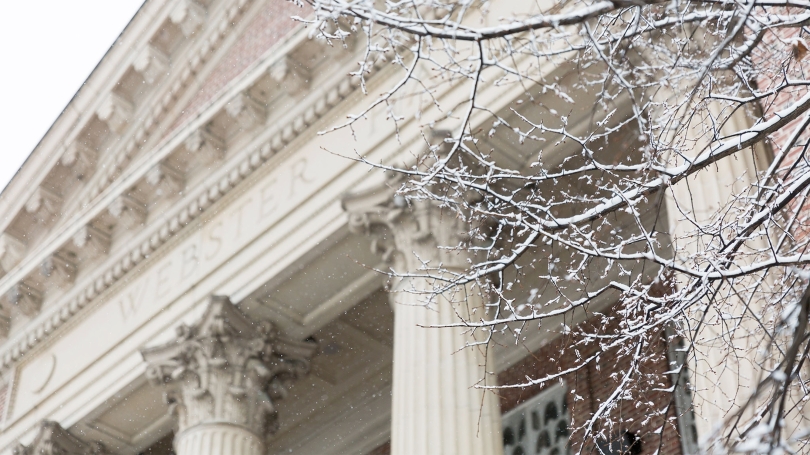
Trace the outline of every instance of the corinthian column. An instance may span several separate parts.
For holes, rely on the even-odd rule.
[[[314,344],[281,339],[269,324],[256,324],[239,311],[227,298],[213,296],[202,318],[192,326],[180,326],[177,330],[177,340],[165,345],[142,350],[142,354],[149,366],[146,374],[152,382],[168,388],[167,399],[171,412],[176,416],[178,429],[174,441],[175,452],[179,455],[265,455],[265,439],[277,429],[276,411],[272,401],[283,397],[286,382],[301,376],[308,371],[309,361],[316,348]]]
[[[426,454],[503,454],[499,405],[494,394],[473,386],[483,384],[487,359],[483,347],[463,347],[474,340],[463,328],[430,328],[439,325],[457,323],[477,310],[480,316],[485,302],[480,292],[460,285],[435,294],[437,281],[423,276],[412,276],[398,279],[390,294],[395,316],[394,335],[391,453],[395,455]],[[469,255],[466,251],[439,247],[465,244],[467,228],[454,214],[426,201],[408,205],[404,199],[395,196],[393,185],[389,185],[344,198],[343,206],[350,214],[350,230],[373,235],[373,247],[391,262],[398,275],[423,275],[426,262],[432,268],[441,266],[441,274],[465,269]]]

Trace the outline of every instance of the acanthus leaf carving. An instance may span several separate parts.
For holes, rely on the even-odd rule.
[[[176,194],[182,191],[184,184],[184,180],[180,173],[163,163],[159,163],[154,166],[146,173],[145,178],[148,185],[153,189],[155,197],[163,197]]]
[[[141,52],[138,57],[133,63],[133,67],[138,73],[142,75],[146,83],[152,85],[166,75],[169,68],[169,58],[161,51],[151,45],[147,45]]]
[[[60,164],[64,167],[69,169],[76,180],[83,180],[92,173],[95,167],[97,159],[97,151],[84,143],[76,141],[70,144],[63,153],[60,159]]]
[[[32,215],[37,223],[44,225],[48,224],[58,216],[61,209],[62,200],[60,196],[49,190],[42,187],[38,187],[26,203],[25,208],[26,212]]]
[[[268,73],[274,81],[275,81],[289,94],[294,96],[299,94],[308,89],[310,85],[311,75],[308,69],[293,59],[287,54],[279,60],[271,65],[268,69]]]
[[[74,234],[72,241],[73,245],[77,248],[77,255],[82,259],[89,259],[107,254],[109,249],[111,240],[109,234],[91,225],[85,225]]]
[[[8,302],[11,306],[11,313],[17,312],[29,318],[36,316],[39,312],[42,302],[42,293],[32,286],[25,282],[19,282],[12,286],[7,292],[6,297]]]
[[[276,412],[273,401],[284,396],[287,383],[306,374],[309,369],[309,363],[317,348],[315,343],[295,341],[283,338],[269,323],[256,324],[235,307],[227,297],[212,296],[201,319],[193,325],[178,327],[176,340],[165,345],[143,349],[141,353],[148,364],[147,376],[154,384],[168,387],[167,400],[172,411],[177,415],[180,432],[198,425],[214,422],[225,422],[242,427],[263,438],[275,433],[277,422]]]
[[[192,36],[203,23],[205,21],[206,13],[206,8],[193,0],[181,0],[171,13],[169,17],[172,23],[179,27],[184,36],[188,37]]]
[[[116,93],[110,92],[96,111],[97,116],[101,121],[105,122],[111,131],[117,134],[122,133],[130,120],[134,111],[134,107],[132,103]]]
[[[225,145],[223,141],[208,131],[204,128],[200,128],[189,135],[184,142],[184,147],[192,156],[195,164],[191,167],[208,165],[215,161],[222,159],[225,153]]]
[[[61,288],[72,285],[75,279],[77,268],[74,262],[66,258],[63,254],[57,252],[50,255],[40,266],[40,273],[46,280],[48,284]]]
[[[225,107],[227,114],[236,121],[239,126],[243,129],[249,129],[264,122],[265,116],[265,108],[257,101],[245,92],[241,92],[228,102]]]
[[[26,250],[26,245],[23,241],[7,232],[0,234],[0,266],[6,274],[21,261]]]
[[[115,199],[108,208],[108,211],[122,227],[128,230],[134,228],[143,224],[146,220],[147,210],[144,204],[131,196],[124,194]]]
[[[368,190],[343,196],[342,206],[349,216],[348,224],[351,232],[370,236],[372,240],[372,251],[381,255],[386,262],[394,262],[397,269],[407,271],[453,267],[463,268],[467,266],[469,234],[465,226],[466,221],[453,211],[442,207],[434,201],[422,199],[408,200],[396,190],[402,185],[401,177],[392,175],[384,183]]]
[[[103,445],[99,442],[86,443],[75,436],[56,422],[52,421],[44,421],[40,423],[38,431],[32,443],[27,446],[18,443],[12,450],[13,455],[105,455],[109,453]]]

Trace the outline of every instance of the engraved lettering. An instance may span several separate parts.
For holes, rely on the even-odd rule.
[[[292,176],[290,194],[293,197],[296,193],[296,182],[299,181],[304,184],[312,182],[312,179],[308,179],[305,175],[307,168],[308,162],[306,158],[302,158],[292,166]]]
[[[197,252],[197,244],[192,244],[183,251],[182,257],[181,276],[181,280],[184,280],[191,276],[196,269],[199,263],[199,260]]]
[[[173,262],[169,261],[160,268],[157,273],[156,293],[157,297],[163,297],[170,291],[171,287],[169,286],[171,283],[170,277],[170,273],[169,273],[172,269],[172,263]]]
[[[249,205],[252,201],[252,199],[248,199],[248,200],[241,204],[238,208],[236,214],[236,230],[234,239],[238,239],[241,237],[242,233],[243,218],[244,212],[245,207]]]
[[[221,248],[222,244],[222,239],[221,230],[223,226],[222,221],[219,221],[210,228],[208,232],[208,241],[205,242],[207,251],[205,254],[205,260],[209,260],[215,257],[219,252]]]
[[[260,216],[263,219],[272,213],[277,207],[276,190],[276,179],[274,178],[262,189],[261,193]]]
[[[124,294],[119,301],[119,307],[121,311],[123,322],[128,322],[131,318],[137,314],[139,309],[145,298],[146,291],[149,286],[150,278],[148,275],[141,287],[134,287]]]

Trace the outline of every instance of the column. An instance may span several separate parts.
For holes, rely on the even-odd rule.
[[[755,390],[759,367],[755,356],[759,339],[755,337],[739,336],[729,341],[724,334],[727,328],[723,319],[727,317],[744,318],[749,311],[759,312],[764,302],[755,300],[746,303],[737,297],[729,296],[723,307],[709,306],[705,315],[703,309],[697,305],[687,311],[688,317],[694,321],[703,321],[702,330],[698,339],[686,340],[693,343],[688,362],[690,384],[695,392],[691,396],[698,439],[705,439],[721,428],[718,424],[744,404]],[[679,255],[676,259],[694,267],[693,257],[704,248],[700,243],[708,241],[709,235],[700,236],[695,233],[696,225],[706,226],[720,213],[720,209],[733,202],[733,198],[756,181],[756,169],[767,169],[767,153],[757,146],[755,159],[749,151],[740,151],[736,155],[725,158],[673,186],[666,199],[670,235]],[[727,131],[739,131],[751,125],[740,110],[726,122]],[[696,127],[690,130],[685,140],[694,143],[693,149],[697,154],[706,144]],[[749,318],[741,322],[738,333],[754,333],[760,330],[755,320]],[[736,285],[745,290],[746,280],[738,280]],[[698,440],[686,442],[689,447],[696,447]],[[754,411],[750,408],[745,417],[752,417]],[[686,436],[694,433],[687,430],[682,430]],[[721,113],[712,111],[719,118]],[[752,241],[749,246],[757,245]],[[687,409],[680,409],[681,414]]]
[[[166,397],[171,411],[176,417],[178,428],[174,441],[175,452],[179,455],[265,455],[265,439],[277,430],[277,415],[272,401],[283,397],[286,383],[305,374],[309,368],[309,361],[316,348],[314,343],[292,341],[281,338],[269,323],[258,324],[248,319],[226,297],[212,296],[203,316],[195,325],[178,327],[176,340],[161,346],[143,349],[142,354],[148,365],[147,376],[154,383],[168,388]]]
[[[485,347],[463,347],[474,340],[467,330],[460,328],[431,328],[427,326],[456,323],[469,317],[472,312],[482,316],[485,301],[479,290],[457,286],[428,300],[428,296],[438,283],[427,277],[400,278],[392,288],[391,299],[395,313],[393,372],[391,449],[392,455],[429,454],[502,454],[501,419],[496,394],[474,387],[486,378],[492,383],[492,374],[486,376],[487,356]],[[350,229],[373,236],[373,248],[382,254],[397,272],[419,274],[426,260],[432,268],[440,264],[446,273],[463,270],[469,257],[468,249],[444,249],[439,246],[453,246],[466,243],[466,226],[451,212],[426,201],[407,204],[405,200],[394,195],[395,185],[390,184],[344,198],[343,206],[350,214]]]

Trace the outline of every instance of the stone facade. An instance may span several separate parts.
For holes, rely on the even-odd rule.
[[[459,268],[469,252],[438,250],[436,245],[465,243],[457,234],[465,228],[430,204],[406,208],[393,197],[392,184],[360,163],[332,154],[337,143],[350,144],[372,161],[406,159],[422,147],[423,128],[414,120],[401,124],[398,137],[380,109],[355,128],[358,141],[346,130],[323,136],[315,134],[367,103],[355,81],[344,76],[355,68],[359,47],[332,46],[310,39],[307,31],[288,17],[306,12],[284,0],[148,0],[0,197],[0,337],[0,455],[45,453],[192,454],[338,453],[343,454],[502,453],[501,415],[540,392],[540,387],[485,393],[471,386],[482,378],[508,384],[526,376],[564,367],[571,354],[559,334],[540,334],[513,348],[454,351],[471,340],[463,330],[427,330],[420,325],[453,322],[458,313],[484,305],[480,295],[451,289],[427,308],[411,291],[429,286],[422,278],[390,283],[373,268],[382,265],[415,271],[413,252]],[[646,453],[681,454],[676,422],[663,415],[641,424],[642,406],[627,413]],[[590,369],[564,379],[571,388],[565,398],[574,423],[585,420],[604,394]],[[370,94],[398,76],[380,61],[368,79]],[[658,374],[666,370],[666,347],[662,340],[660,362],[648,366]],[[665,395],[646,390],[655,408]],[[656,443],[654,428],[665,427]]]

